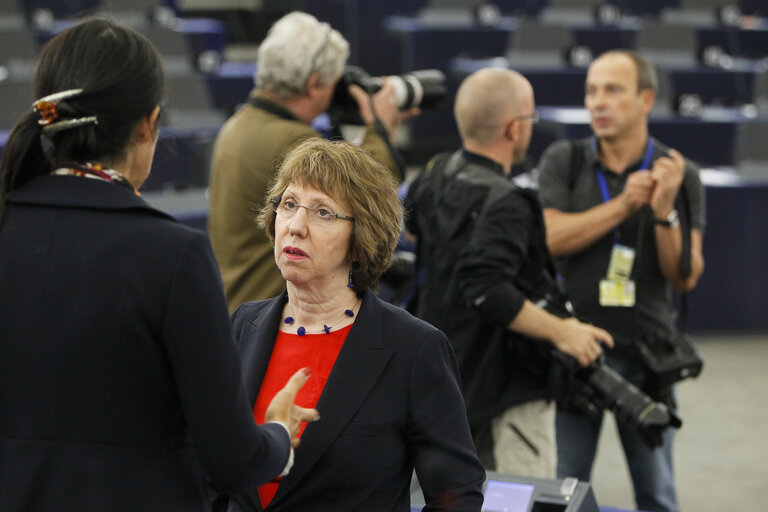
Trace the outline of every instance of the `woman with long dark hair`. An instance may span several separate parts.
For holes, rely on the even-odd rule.
[[[290,466],[291,445],[302,419],[314,418],[316,411],[295,408],[293,398],[308,376],[298,371],[272,406],[263,428],[256,425],[242,388],[237,351],[232,338],[221,284],[206,235],[187,228],[143,201],[136,191],[148,175],[156,143],[164,79],[159,57],[153,46],[139,33],[105,20],[87,20],[57,35],[42,50],[36,75],[34,107],[14,126],[0,163],[0,511],[208,511],[208,483],[222,492],[242,491],[270,480]]]

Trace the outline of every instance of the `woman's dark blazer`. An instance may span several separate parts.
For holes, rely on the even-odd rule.
[[[283,480],[267,511],[315,512],[366,511],[409,511],[410,484],[414,466],[430,510],[480,511],[482,501],[481,486],[486,475],[476,456],[468,427],[455,359],[447,339],[442,332],[402,310],[383,302],[372,293],[366,293],[356,320],[341,350],[317,405],[321,419],[308,425],[296,450],[294,467]],[[244,304],[233,314],[233,331],[240,344],[243,372],[249,403],[254,404],[268,365],[278,330],[285,294],[277,298]],[[237,496],[238,503],[229,510],[261,510],[257,495]]]
[[[243,490],[259,481],[267,481],[282,470],[289,456],[289,439],[281,425],[256,426],[242,386],[240,365],[217,269],[205,234],[187,228],[153,208],[126,187],[81,177],[44,175],[31,181],[9,194],[0,231],[0,511],[86,511],[209,511],[207,479],[225,490]]]

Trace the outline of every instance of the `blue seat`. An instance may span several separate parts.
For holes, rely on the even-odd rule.
[[[618,48],[634,48],[636,44],[637,29],[633,28],[606,26],[604,27],[599,26],[595,27],[573,27],[573,38],[576,45],[589,47],[594,57],[606,51]]]
[[[322,21],[326,21],[341,32],[350,43],[350,64],[358,65],[373,75],[385,75],[400,74],[415,69],[399,67],[402,61],[398,39],[384,27],[382,20],[393,14],[412,15],[428,4],[428,0],[307,0],[294,2],[295,8],[312,14]]]
[[[751,59],[759,59],[768,57],[768,27],[756,29],[744,29],[720,27],[697,28],[698,48],[699,54],[705,47],[715,45],[720,47],[729,55]]]
[[[196,128],[161,127],[160,134],[150,175],[141,190],[175,190],[205,187],[209,184],[209,169],[213,143],[220,127]]]
[[[619,6],[623,12],[634,15],[641,16],[645,16],[658,17],[664,9],[677,8],[680,6],[680,0],[609,0],[609,3]]]
[[[67,19],[77,17],[96,10],[102,6],[104,0],[21,0],[19,3],[29,17],[36,9],[45,9],[51,12],[56,19]]]
[[[671,68],[667,70],[673,98],[682,94],[695,94],[699,96],[704,104],[715,105],[736,106],[752,102],[754,95],[754,85],[756,71],[746,70],[728,70],[700,67],[695,69],[685,68]]]
[[[535,97],[537,105],[560,106],[583,106],[584,94],[584,85],[586,77],[586,69],[580,68],[563,66],[554,68],[513,68],[523,74],[532,84],[535,93]],[[456,58],[451,61],[450,67],[453,74],[460,80],[481,68],[491,66],[508,66],[505,60]]]
[[[479,58],[503,55],[507,48],[509,35],[516,28],[516,22],[509,17],[495,27],[486,27],[475,25],[455,25],[431,24],[424,20],[399,16],[391,16],[384,21],[386,29],[398,37],[402,48],[402,56],[401,69],[409,71],[419,69],[436,68],[448,73],[451,59],[458,56],[463,56]]]
[[[228,62],[223,64],[217,73],[205,75],[205,79],[209,90],[212,103],[214,107],[229,114],[233,113],[238,106],[246,101],[249,93],[254,88],[254,75],[256,71],[256,65],[251,63],[236,63]]]

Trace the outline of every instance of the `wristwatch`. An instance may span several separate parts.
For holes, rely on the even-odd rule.
[[[673,209],[668,215],[665,219],[657,219],[659,218],[654,219],[655,224],[667,227],[673,228],[677,228],[680,224],[679,215],[676,209]]]

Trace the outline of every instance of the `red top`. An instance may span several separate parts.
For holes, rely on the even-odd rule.
[[[329,333],[299,335],[279,331],[276,339],[267,370],[254,406],[254,418],[259,425],[264,423],[266,409],[273,398],[295,372],[307,366],[312,370],[310,378],[297,395],[295,403],[301,407],[314,408],[317,403],[352,324],[351,325]],[[279,483],[268,483],[257,488],[263,509],[269,504],[277,491]],[[303,433],[306,423],[300,427],[299,438]]]

